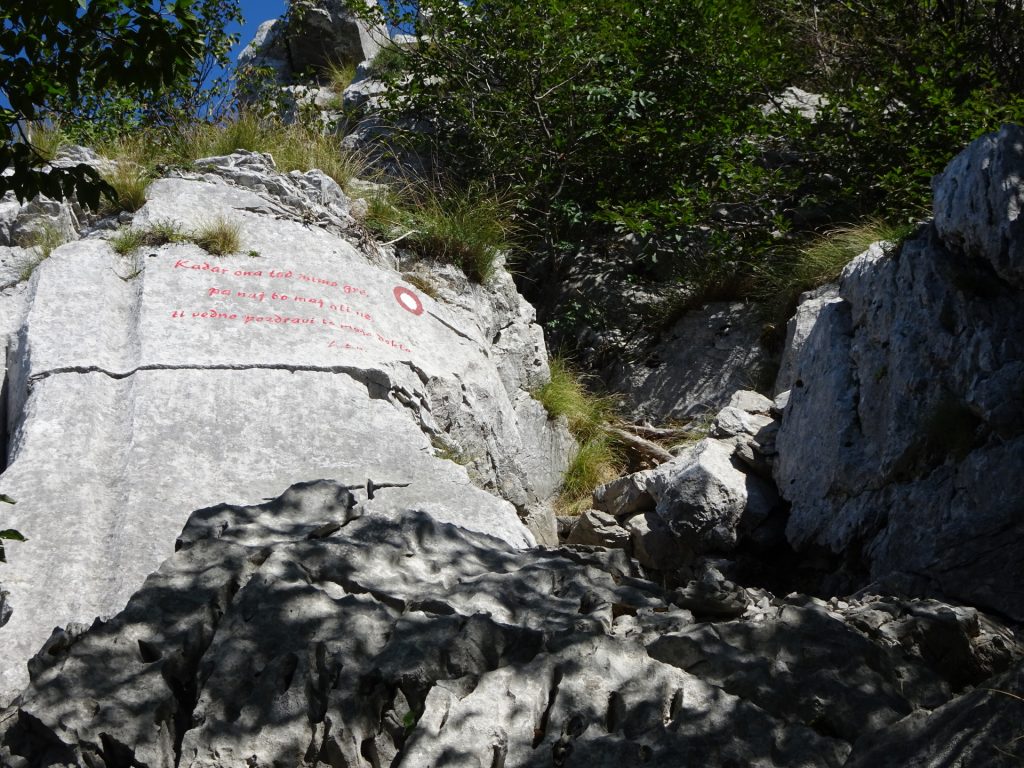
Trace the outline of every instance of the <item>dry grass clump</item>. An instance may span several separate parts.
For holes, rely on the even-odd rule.
[[[241,248],[241,225],[236,221],[232,221],[220,216],[206,224],[188,238],[211,254],[219,256],[239,252]]]
[[[794,307],[800,294],[837,280],[847,264],[874,243],[882,241],[895,248],[914,231],[916,224],[894,224],[878,219],[870,219],[855,225],[838,228],[824,234],[805,247],[788,256],[776,260],[774,264],[758,273],[753,294],[765,302],[773,314],[786,314]]]
[[[100,210],[105,213],[116,213],[122,211],[134,212],[140,209],[146,202],[146,192],[153,179],[153,174],[150,169],[131,161],[119,161],[113,170],[101,174],[103,179],[113,188],[115,195],[107,198]]]
[[[166,244],[185,242],[190,240],[189,236],[184,233],[172,222],[158,222],[146,229],[136,228],[124,228],[110,238],[109,243],[116,252],[121,255],[126,255],[143,246],[158,247]]]
[[[112,248],[120,255],[127,255],[144,246],[157,247],[172,243],[192,242],[213,255],[223,255],[239,252],[241,248],[241,225],[237,222],[231,221],[222,216],[218,216],[193,233],[187,233],[178,228],[173,222],[157,222],[147,228],[137,228],[131,227],[123,229],[110,238],[109,242]]]

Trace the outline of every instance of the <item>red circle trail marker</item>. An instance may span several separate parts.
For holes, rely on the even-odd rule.
[[[402,308],[414,315],[418,316],[422,314],[424,310],[422,303],[417,295],[412,291],[402,286],[396,286],[393,291],[396,300]]]

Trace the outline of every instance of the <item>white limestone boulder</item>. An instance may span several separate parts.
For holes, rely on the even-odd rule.
[[[1018,206],[1021,130],[1007,129],[974,142],[936,181],[935,222],[897,251],[873,247],[846,266],[837,297],[823,303],[797,356],[793,380],[776,445],[774,475],[780,491],[793,506],[786,534],[795,548],[820,547],[834,552],[848,574],[867,574],[850,588],[874,581],[875,589],[956,600],[1024,620],[1024,561],[1015,555],[1024,540],[1024,491],[1016,480],[1024,469],[1024,335]]]
[[[218,258],[189,243],[144,248],[123,257],[99,236],[62,247],[36,269],[8,353],[7,409],[10,436],[0,490],[19,502],[3,513],[3,526],[19,529],[30,541],[10,548],[3,580],[12,614],[3,631],[0,698],[24,684],[24,663],[56,626],[114,613],[166,556],[190,510],[226,502],[254,504],[301,480],[338,479],[356,485],[361,512],[391,517],[412,508],[522,548],[535,541],[517,513],[551,496],[572,444],[563,424],[550,420],[526,390],[547,377],[543,339],[530,311],[504,279],[476,294],[470,307],[491,306],[484,321],[431,298],[385,265],[389,258],[356,241],[340,188],[318,172],[280,176],[251,156],[207,165],[203,177],[157,180],[132,227],[169,223],[188,233],[223,219],[240,227],[240,252]],[[500,340],[491,332],[490,323],[503,325]]]

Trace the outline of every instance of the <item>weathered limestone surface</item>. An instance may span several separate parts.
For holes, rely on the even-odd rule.
[[[949,700],[955,692],[1009,668],[1017,648],[1010,633],[973,612],[932,602],[867,599],[847,604],[731,588],[744,619],[712,623],[683,606],[709,607],[692,589],[673,593],[635,577],[627,561],[594,552],[523,550],[408,508],[394,518],[365,513],[365,498],[344,481],[301,483],[270,502],[248,507],[221,505],[193,513],[180,536],[177,550],[132,598],[125,610],[108,621],[57,632],[31,663],[32,681],[12,707],[0,712],[0,763],[25,768],[55,764],[107,768],[118,766],[324,765],[468,768],[478,766],[680,766],[680,755],[700,766],[842,766],[854,746],[871,745],[876,732]]]
[[[807,338],[814,326],[820,313],[827,305],[840,301],[838,287],[832,283],[802,295],[794,316],[787,322],[787,332],[775,385],[776,393],[791,390],[795,384],[796,374],[796,362]]]
[[[912,594],[943,596],[1024,619],[1024,561],[1018,555],[1024,535],[1024,486],[1015,480],[1024,472],[1024,299],[1020,277],[1024,272],[1024,249],[1019,216],[1022,146],[1020,129],[1007,129],[972,143],[935,181],[935,223],[895,252],[874,246],[845,268],[837,298],[821,305],[796,361],[792,388],[776,443],[775,479],[782,494],[793,504],[786,535],[798,549],[820,544],[841,556],[851,577]]]
[[[290,82],[294,77],[322,74],[331,65],[356,64],[374,57],[380,47],[389,41],[388,31],[381,27],[372,27],[356,17],[344,0],[297,0],[290,5],[290,15],[284,19],[266,21],[260,25],[253,39],[238,56],[239,66],[261,66],[273,69],[282,83]]]
[[[688,312],[650,349],[642,360],[617,366],[609,387],[624,395],[627,408],[639,419],[650,419],[657,423],[680,419],[688,419],[714,412],[724,406],[735,392],[757,386],[769,356],[760,343],[762,325],[754,311],[744,303],[716,302]]]
[[[157,180],[132,227],[168,221],[187,233],[222,219],[241,226],[241,253],[215,258],[191,243],[144,248],[124,257],[115,253],[101,232],[58,249],[34,271],[8,354],[8,464],[0,488],[19,502],[4,512],[4,526],[19,529],[30,541],[11,548],[3,579],[13,613],[4,631],[0,691],[11,695],[25,680],[24,663],[55,626],[116,612],[167,554],[190,509],[225,502],[255,503],[309,477],[345,478],[356,485],[364,512],[389,517],[412,508],[522,547],[535,541],[516,513],[534,510],[553,492],[572,445],[563,424],[551,421],[527,392],[547,377],[543,337],[507,275],[451,308],[431,298],[386,266],[394,258],[359,240],[342,191],[322,173],[277,175],[265,156],[247,155],[208,160],[201,177]]]

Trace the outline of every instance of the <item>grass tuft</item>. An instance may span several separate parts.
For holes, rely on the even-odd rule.
[[[402,278],[426,295],[436,300],[438,297],[438,291],[437,286],[424,275],[413,273],[403,273]]]
[[[218,124],[202,124],[192,127],[175,138],[173,151],[177,162],[188,163],[203,157],[226,155],[239,150],[244,150],[271,154],[279,172],[321,170],[345,189],[353,178],[367,173],[368,163],[360,154],[342,147],[340,137],[315,128],[295,123],[286,125],[277,120],[262,118],[250,113],[243,113],[233,120]]]
[[[157,247],[167,244],[185,242],[191,239],[170,222],[157,222],[147,229],[131,228],[122,229],[109,239],[109,243],[116,252],[121,255],[127,255],[144,246]]]
[[[356,76],[357,68],[355,64],[332,63],[325,68],[324,73],[330,89],[340,94],[352,83]]]
[[[114,213],[122,211],[134,212],[140,209],[146,202],[146,191],[153,178],[151,169],[132,161],[120,161],[114,169],[102,175],[104,180],[115,190],[116,195],[115,199],[108,199],[107,204],[102,207],[104,213]]]
[[[223,217],[218,217],[205,225],[190,237],[192,241],[211,254],[220,256],[241,251],[241,225],[236,221],[230,221]]]
[[[551,380],[532,394],[545,408],[551,418],[566,417],[569,429],[580,445],[565,474],[556,507],[561,514],[579,514],[589,508],[592,492],[597,486],[614,479],[618,476],[621,463],[613,437],[608,432],[606,426],[615,416],[609,399],[596,396],[587,391],[580,376],[558,357],[550,360]]]
[[[27,136],[29,145],[35,150],[36,154],[46,162],[53,162],[61,148],[69,143],[67,135],[57,122],[30,122],[27,128]]]
[[[387,195],[377,195],[369,199],[365,223],[369,229],[385,239],[401,239],[405,246],[421,257],[457,265],[473,282],[484,283],[492,277],[500,252],[507,248],[512,229],[507,216],[505,203],[497,196],[477,194],[474,190],[465,191],[411,185],[399,191],[393,190]]]
[[[19,276],[22,281],[29,279],[34,271],[43,261],[49,257],[56,248],[68,242],[63,231],[51,221],[42,221],[39,226],[21,239],[19,245],[25,248],[36,250],[35,258],[24,265]]]
[[[846,265],[876,242],[883,241],[895,247],[913,232],[916,226],[912,224],[895,225],[879,219],[870,219],[859,224],[836,229],[825,234],[789,257],[780,259],[771,267],[757,274],[754,295],[765,302],[772,316],[790,315],[800,294],[837,280]]]
[[[277,119],[263,118],[251,113],[242,113],[233,119],[215,123],[194,123],[185,128],[158,128],[119,137],[99,144],[95,149],[103,156],[118,162],[117,169],[104,177],[117,191],[117,199],[108,206],[108,211],[136,210],[145,203],[145,190],[161,165],[185,167],[202,157],[221,156],[242,150],[272,154],[279,172],[286,173],[295,170],[305,172],[318,167],[346,190],[351,179],[368,174],[369,164],[364,156],[341,146],[341,137],[310,126],[284,123]]]

